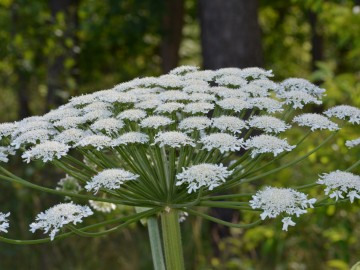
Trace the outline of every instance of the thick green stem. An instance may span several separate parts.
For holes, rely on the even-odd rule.
[[[148,218],[147,223],[148,227],[148,231],[150,240],[152,256],[154,268],[154,270],[165,270],[165,266],[162,247],[161,239],[158,225],[157,218],[154,216]]]
[[[181,236],[179,221],[179,215],[178,210],[168,208],[161,214],[162,232],[163,240],[165,257],[166,261],[166,270],[184,270],[184,263]]]

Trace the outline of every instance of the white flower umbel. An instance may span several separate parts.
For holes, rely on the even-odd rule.
[[[186,131],[200,130],[204,130],[205,129],[211,125],[211,120],[208,118],[204,116],[195,116],[193,117],[189,117],[182,120],[179,124],[179,129]]]
[[[294,116],[293,122],[297,123],[300,126],[305,126],[310,127],[312,131],[316,130],[317,129],[327,129],[332,131],[339,130],[339,128],[337,124],[331,121],[326,117],[319,114],[313,113],[307,113],[305,114],[299,115],[295,117]]]
[[[237,112],[239,112],[243,110],[252,108],[253,107],[249,102],[239,98],[226,98],[222,100],[217,102],[217,105],[226,110],[231,110]]]
[[[11,135],[17,128],[18,127],[18,123],[14,122],[12,123],[1,123],[0,126],[0,139],[1,141],[2,137],[7,137]]]
[[[112,145],[112,140],[110,137],[103,135],[90,135],[82,139],[76,144],[75,143],[76,148],[78,146],[86,147],[87,146],[95,147],[98,150],[100,150],[104,148],[109,147]]]
[[[266,218],[274,218],[281,214],[291,215],[295,215],[298,217],[302,214],[306,213],[308,207],[313,208],[313,205],[316,201],[316,199],[307,199],[307,195],[290,188],[283,188],[267,187],[263,190],[259,191],[253,196],[251,201],[249,201],[250,206],[254,209],[259,209],[264,210],[260,216],[263,221]],[[288,225],[293,226],[296,224],[289,218],[284,218],[282,221],[284,225],[282,230],[287,230]]]
[[[62,127],[66,129],[73,128],[74,128],[82,124],[86,123],[87,120],[84,117],[80,116],[73,116],[75,117],[70,117],[64,118],[58,121],[54,122],[54,124],[53,125],[57,127]]]
[[[244,79],[238,76],[230,75],[224,75],[226,76],[221,76],[221,77],[216,79],[215,81],[219,86],[236,87],[241,87],[246,85],[247,83],[248,82]]]
[[[166,91],[159,94],[158,97],[160,100],[165,102],[168,101],[174,101],[187,100],[189,99],[189,95],[188,94],[183,92],[184,91],[176,90],[169,90],[171,91]]]
[[[202,187],[205,187],[211,190],[225,182],[226,178],[231,175],[233,171],[230,171],[225,167],[221,164],[220,165],[214,164],[203,164],[195,165],[188,168],[183,168],[183,172],[177,174],[176,177],[178,180],[176,183],[177,186],[184,184],[188,184],[188,193],[194,192]]]
[[[155,137],[154,144],[159,144],[161,148],[163,146],[168,146],[174,148],[176,148],[188,145],[194,147],[195,145],[194,140],[184,133],[179,132],[175,131],[171,131],[167,132],[162,132],[158,133]]]
[[[287,124],[283,121],[275,117],[264,115],[262,116],[257,116],[253,117],[247,122],[249,126],[255,128],[260,129],[268,133],[278,133],[282,132],[291,127],[291,126]]]
[[[336,202],[339,199],[343,199],[345,194],[347,198],[348,197],[351,203],[353,202],[355,198],[360,199],[360,176],[349,172],[339,171],[341,170],[337,170],[329,173],[322,174],[317,182],[318,184],[322,184],[326,186],[324,190],[325,194],[331,198],[335,198]]]
[[[49,140],[51,135],[52,135],[56,132],[54,130],[40,129],[36,130],[33,130],[23,133],[17,137],[12,140],[11,145],[18,149],[23,145],[26,144],[34,144],[43,142]]]
[[[323,113],[329,117],[333,117],[333,116],[340,119],[347,120],[351,123],[355,124],[360,124],[360,109],[352,106],[346,105],[341,105],[330,108]]]
[[[345,145],[350,148],[352,148],[356,146],[360,145],[360,137],[358,138],[353,140],[349,140],[345,142]]]
[[[200,141],[203,145],[203,148],[209,150],[217,149],[222,153],[229,151],[238,151],[243,145],[243,139],[239,139],[236,137],[232,135],[224,133],[212,133],[214,134],[207,135],[200,139]]]
[[[44,234],[50,232],[50,239],[54,240],[56,233],[65,225],[71,223],[75,225],[78,223],[81,223],[83,218],[94,214],[88,206],[83,206],[75,204],[72,202],[68,203],[63,203],[56,205],[41,213],[36,216],[36,222],[30,223],[30,231],[34,233],[38,229],[44,230]]]
[[[113,115],[111,111],[112,110],[106,109],[103,109],[99,110],[95,110],[88,112],[81,117],[84,118],[85,121],[94,121],[98,119],[102,119],[112,117]]]
[[[202,102],[211,102],[216,100],[216,97],[213,95],[205,93],[194,93],[189,96],[189,100],[193,102],[199,101]]]
[[[117,117],[118,118],[123,120],[138,121],[146,117],[147,115],[147,114],[144,110],[138,109],[129,109],[120,113]]]
[[[135,108],[140,109],[146,110],[147,109],[154,109],[164,103],[160,100],[158,99],[151,99],[149,100],[143,101],[134,105]]]
[[[75,128],[72,128],[65,130],[52,138],[56,141],[61,142],[66,144],[71,143],[77,143],[82,139],[85,137],[90,135],[90,133],[81,129]]]
[[[129,132],[123,134],[114,140],[112,142],[112,146],[124,145],[137,143],[142,144],[148,143],[149,141],[149,136],[146,134],[139,132]]]
[[[44,115],[44,118],[50,121],[55,121],[63,119],[70,117],[75,117],[80,116],[81,111],[78,109],[71,107],[60,107],[60,108],[53,110],[52,110],[48,113]]]
[[[242,91],[248,94],[249,96],[254,97],[265,97],[270,95],[268,88],[264,88],[260,86],[253,84],[248,84],[250,85],[246,85],[240,88],[239,91]]]
[[[99,190],[100,188],[113,189],[119,189],[121,185],[122,185],[127,181],[134,180],[138,179],[139,176],[128,171],[121,169],[107,169],[92,177],[91,180],[86,184],[85,189],[88,191],[93,191],[95,195]]]
[[[183,110],[185,112],[194,114],[201,113],[207,113],[211,110],[214,109],[214,104],[205,102],[193,102],[195,103],[190,103],[186,105],[185,106]]]
[[[113,118],[107,118],[103,119],[100,119],[94,122],[90,127],[92,130],[97,131],[105,131],[105,133],[110,134],[118,133],[120,130],[120,129],[124,127],[124,123],[121,120]]]
[[[294,91],[285,92],[281,94],[278,94],[278,97],[285,99],[285,104],[290,104],[295,109],[299,108],[301,109],[307,104],[311,103],[318,104],[323,104],[321,100],[305,92],[296,90],[292,90]]]
[[[4,232],[6,233],[8,232],[7,229],[9,226],[8,218],[7,218],[10,214],[10,212],[6,213],[7,214],[0,212],[0,232]]]
[[[170,103],[165,103],[158,106],[154,111],[154,112],[159,114],[166,113],[171,113],[179,110],[184,108],[185,106],[184,104],[176,102],[168,102]]]
[[[50,161],[56,158],[59,159],[63,156],[67,155],[68,150],[69,151],[70,147],[66,144],[54,141],[46,141],[33,147],[29,150],[24,152],[22,156],[22,157],[27,163],[31,162],[29,161],[35,159],[40,159],[44,162]]]
[[[245,140],[244,147],[246,149],[252,149],[251,156],[254,157],[258,154],[265,153],[273,153],[275,157],[276,156],[280,153],[286,151],[291,151],[291,150],[296,147],[294,146],[289,145],[285,139],[280,139],[274,136],[268,135],[263,135],[265,134],[257,136],[251,138],[246,141]]]
[[[89,203],[92,208],[97,211],[105,213],[109,213],[114,210],[116,209],[116,205],[112,203],[105,202],[99,201],[89,200]]]
[[[185,74],[194,72],[200,69],[198,68],[200,67],[185,65],[183,66],[182,66],[172,69],[169,73],[169,74],[176,75],[185,75]]]
[[[221,117],[213,118],[212,121],[212,126],[222,131],[229,131],[232,133],[241,133],[241,129],[247,128],[246,122],[241,119],[236,117],[230,116],[219,116]]]
[[[311,95],[320,97],[324,94],[325,90],[325,89],[319,87],[302,78],[289,78],[280,83],[279,92],[282,93],[289,91],[301,91],[307,93]]]
[[[140,122],[140,126],[144,128],[152,128],[157,129],[160,127],[167,126],[173,123],[174,121],[171,119],[167,117],[163,116],[150,116],[146,118],[145,118]]]
[[[253,98],[248,100],[249,104],[251,104],[251,107],[253,107],[257,108],[261,110],[265,110],[270,113],[280,112],[283,111],[282,105],[283,103],[277,100],[267,97],[259,97],[257,98]]]

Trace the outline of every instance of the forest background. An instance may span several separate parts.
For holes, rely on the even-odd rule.
[[[292,76],[306,78],[328,90],[323,108],[346,103],[360,108],[360,1],[356,0],[258,0],[161,0],[157,1],[135,0],[0,0],[0,122],[19,120],[28,116],[42,114],[64,103],[72,96],[110,88],[119,83],[137,77],[158,76],[180,65],[195,65],[205,69],[258,66],[273,70],[276,82]],[[283,233],[278,222],[268,222],[253,229],[243,230],[226,230],[192,217],[182,225],[187,269],[347,269],[360,259],[359,202],[352,205],[346,203],[319,209],[302,218],[295,228]],[[16,246],[0,243],[0,269],[152,269],[152,264],[145,226],[138,225],[102,238],[88,239],[77,237],[39,246]],[[0,182],[0,199],[1,211],[11,210],[11,233],[22,239],[32,239],[28,226],[38,213],[63,199],[42,194],[23,187]],[[346,147],[335,147],[331,145],[320,154],[314,154],[299,166],[270,177],[267,181],[280,184],[316,178],[319,173],[349,167],[360,154],[360,150],[354,150],[351,158]],[[61,174],[39,163],[24,166],[20,160],[11,162],[12,170],[25,178],[55,186]],[[359,130],[351,129],[337,138],[339,144],[344,145],[345,140],[359,134]],[[134,210],[130,208],[119,208],[110,215],[120,215]],[[320,141],[322,137],[313,137],[308,144],[309,150]],[[234,213],[213,213],[226,216]],[[320,108],[309,108],[314,113]]]

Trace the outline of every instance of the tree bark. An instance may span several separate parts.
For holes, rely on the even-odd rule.
[[[203,63],[204,69],[216,69],[226,67],[237,67],[242,68],[254,66],[263,66],[260,28],[257,19],[257,14],[258,4],[256,0],[199,0],[199,6]]]
[[[184,0],[164,0],[165,9],[164,7],[163,28],[163,34],[162,38],[160,51],[162,62],[162,69],[163,73],[166,73],[177,66],[179,61],[179,51],[180,45],[182,38],[182,32],[184,21]]]
[[[66,70],[64,65],[66,58],[75,59],[77,63],[78,43],[77,33],[78,25],[78,9],[80,0],[49,0],[49,6],[52,17],[52,23],[56,23],[56,17],[58,13],[63,13],[65,17],[66,26],[63,34],[63,38],[59,38],[57,44],[57,52],[51,57],[49,57],[48,65],[47,84],[48,89],[46,110],[49,110],[62,104],[64,101],[61,95],[61,92],[66,91],[66,77],[68,76],[72,77],[76,80],[78,74],[76,65],[69,70]],[[72,40],[74,46],[68,47],[65,43],[61,42],[67,39]]]
[[[309,21],[311,29],[311,57],[312,55],[311,62],[311,71],[315,71],[317,67],[316,66],[317,62],[323,60],[323,38],[318,28],[318,15],[314,12],[309,10],[308,15]]]

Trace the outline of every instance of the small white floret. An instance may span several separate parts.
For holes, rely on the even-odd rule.
[[[98,150],[100,150],[104,148],[109,147],[111,146],[112,140],[110,137],[103,135],[89,135],[79,141],[75,146],[83,146],[81,147],[91,146],[97,149]]]
[[[317,129],[327,129],[332,131],[339,130],[339,128],[337,124],[331,121],[326,117],[319,114],[311,113],[307,113],[294,117],[293,122],[298,123],[299,126],[305,126],[310,127],[312,131],[316,130]]]
[[[360,144],[360,137],[358,138],[353,140],[349,140],[345,142],[345,144],[348,148],[352,148],[356,146],[359,146]]]
[[[183,111],[189,113],[195,114],[200,113],[207,113],[211,110],[214,109],[214,104],[209,103],[205,102],[193,102],[195,103],[190,103],[186,105],[185,106]]]
[[[124,145],[137,143],[140,144],[144,144],[149,142],[149,136],[146,134],[139,132],[127,132],[118,137],[112,141],[111,145],[114,146]]]
[[[285,151],[290,151],[296,147],[288,144],[286,140],[277,138],[277,137],[269,135],[263,135],[265,134],[257,136],[251,138],[246,141],[245,140],[244,147],[246,149],[252,149],[251,156],[254,157],[258,154],[265,153],[273,153],[274,157],[281,153]]]
[[[5,233],[9,232],[7,230],[9,226],[9,222],[7,217],[10,215],[10,212],[6,213],[7,214],[0,212],[0,232],[5,232]]]
[[[152,128],[157,129],[161,127],[167,126],[173,123],[174,121],[171,119],[167,117],[163,116],[150,116],[146,118],[145,118],[140,122],[140,126],[144,128]]]
[[[176,148],[189,145],[191,146],[195,146],[194,140],[184,133],[174,131],[170,131],[168,132],[162,132],[158,133],[155,137],[154,144],[158,144],[161,146],[159,147],[168,146],[174,148]]]
[[[205,129],[211,125],[211,121],[208,117],[202,116],[196,116],[192,117],[184,118],[179,124],[179,129],[186,131],[200,130],[204,130]]]
[[[329,117],[333,117],[333,116],[340,119],[348,120],[350,123],[355,124],[360,124],[360,109],[352,106],[346,105],[341,105],[330,108],[323,113]]]
[[[283,121],[275,117],[264,115],[260,116],[257,116],[253,117],[248,121],[248,125],[251,127],[255,128],[260,129],[268,133],[278,133],[282,132],[291,127],[291,126],[287,124]]]
[[[203,145],[203,148],[209,150],[217,149],[222,153],[229,151],[239,151],[240,149],[243,145],[243,139],[239,139],[236,137],[232,135],[225,133],[212,133],[214,134],[207,135],[200,139],[200,141]]]
[[[219,116],[221,117],[213,118],[212,121],[212,126],[222,131],[229,131],[233,133],[241,133],[241,129],[247,128],[246,122],[241,119],[237,117],[229,116]]]
[[[21,157],[28,163],[33,159],[40,159],[44,162],[50,161],[56,158],[59,159],[63,156],[67,155],[68,150],[69,152],[70,146],[66,145],[66,144],[54,141],[46,141],[42,143],[37,145],[36,145],[29,150],[24,152],[25,153]]]

